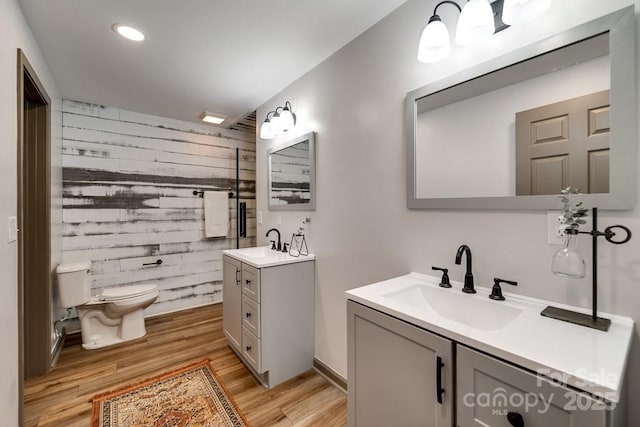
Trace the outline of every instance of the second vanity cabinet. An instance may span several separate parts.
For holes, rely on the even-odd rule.
[[[265,387],[270,388],[313,367],[314,352],[314,263],[313,259],[259,267],[232,256],[223,254],[223,325],[225,334],[231,347]]]
[[[455,341],[348,299],[347,304],[348,364],[348,413],[350,426],[399,426],[468,427],[485,426],[506,427],[510,426],[543,427],[615,427],[617,412],[587,393],[552,382],[532,372],[460,344]]]
[[[424,426],[451,427],[453,422],[453,345],[451,341],[348,300],[348,410],[350,426]]]

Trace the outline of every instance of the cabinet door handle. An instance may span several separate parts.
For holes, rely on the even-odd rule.
[[[525,427],[525,424],[522,415],[518,413],[514,412],[508,412],[507,415],[507,419],[511,426],[518,427]]]
[[[250,346],[246,346],[246,350],[247,352],[251,351],[252,347]]]
[[[236,269],[236,285],[240,285],[240,270],[238,269]]]
[[[248,312],[245,314],[246,318],[251,318],[251,313]]]
[[[436,366],[436,389],[437,401],[439,404],[443,404],[443,394],[445,393],[445,389],[442,386],[442,368],[445,367],[441,357],[437,355]]]
[[[246,285],[250,285],[251,284],[251,280],[247,279],[246,281]]]

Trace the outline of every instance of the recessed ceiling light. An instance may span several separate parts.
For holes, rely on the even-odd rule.
[[[111,27],[115,32],[123,37],[133,41],[142,41],[145,39],[145,35],[139,30],[133,27],[121,24],[115,24]]]
[[[223,114],[209,112],[205,111],[201,116],[201,120],[208,123],[217,124],[221,124],[225,120],[227,116]]]

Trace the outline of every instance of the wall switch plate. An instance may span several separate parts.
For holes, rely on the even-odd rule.
[[[257,211],[257,222],[258,224],[262,224],[263,222],[263,212],[261,211]]]
[[[558,219],[562,211],[556,210],[550,210],[547,215],[548,235],[548,244],[553,245],[560,245],[564,244],[564,232],[560,231],[558,227],[561,225],[559,219]]]
[[[17,224],[17,219],[14,215],[13,217],[8,217],[7,241],[9,243],[13,242],[17,240],[17,231],[18,233]]]

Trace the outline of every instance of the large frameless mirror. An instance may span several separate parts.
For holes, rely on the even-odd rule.
[[[635,204],[636,163],[635,44],[633,7],[628,7],[569,30],[453,76],[410,92],[406,100],[408,147],[407,204],[409,208],[494,209],[552,209],[558,206],[558,194],[566,187],[580,188],[586,204],[607,209],[631,209]]]
[[[312,132],[268,149],[268,186],[269,210],[315,210],[315,134]]]

